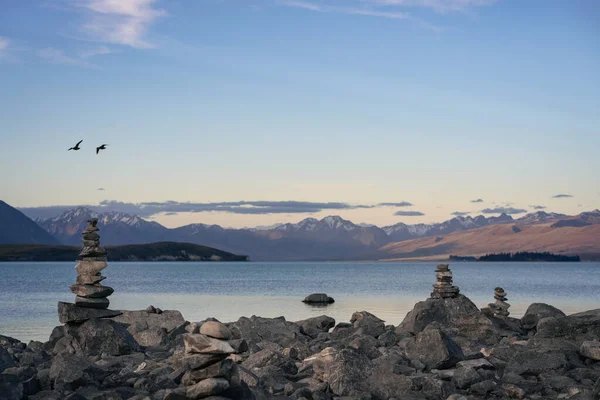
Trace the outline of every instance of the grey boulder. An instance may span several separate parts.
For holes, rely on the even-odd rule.
[[[423,363],[427,369],[444,369],[453,367],[458,362],[464,359],[464,355],[459,347],[439,329],[435,328],[429,328],[417,334],[412,340],[408,342],[406,349],[406,355],[411,361],[415,360]]]
[[[545,318],[539,321],[537,327],[536,339],[543,338],[568,340],[579,347],[584,341],[597,340],[600,336],[600,309],[596,309],[563,317],[553,317]]]
[[[220,378],[210,378],[200,382],[193,386],[187,387],[186,394],[187,398],[192,399],[200,399],[205,398],[209,396],[217,395],[229,389],[230,383],[226,379]]]
[[[321,315],[321,316],[309,318],[307,319],[295,322],[295,324],[299,325],[301,329],[302,333],[307,335],[314,339],[322,332],[327,332],[335,326],[335,319],[332,318],[325,315]]]
[[[600,341],[596,340],[594,341],[584,341],[581,345],[580,350],[580,354],[587,358],[597,361],[600,361]]]
[[[374,337],[376,338],[385,332],[385,322],[374,315],[370,313],[365,311],[353,313],[350,321],[357,330],[357,332]]]
[[[550,305],[543,303],[534,303],[530,305],[521,319],[521,325],[526,329],[531,329],[535,328],[540,320],[544,318],[551,317],[562,317],[566,316],[562,311]]]
[[[72,351],[86,355],[99,355],[103,353],[115,356],[128,354],[140,350],[139,345],[131,335],[124,327],[109,319],[91,319],[79,324],[69,324],[65,325],[64,336],[57,341],[55,348],[55,352],[59,353],[65,350]]]
[[[58,311],[59,321],[63,324],[73,322],[80,323],[93,318],[106,318],[118,316],[122,312],[108,309],[96,309],[77,306],[74,303],[58,302]]]

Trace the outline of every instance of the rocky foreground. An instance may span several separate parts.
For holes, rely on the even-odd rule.
[[[600,309],[567,316],[559,310],[547,304],[532,304],[522,318],[498,317],[487,310],[480,310],[463,294],[450,298],[431,298],[417,304],[399,326],[385,325],[384,321],[365,311],[353,313],[349,323],[337,323],[326,315],[292,323],[282,318],[241,317],[237,322],[223,324],[215,320],[190,323],[177,311],[162,311],[152,308],[142,311],[123,311],[117,317],[95,318],[56,327],[46,343],[24,342],[0,335],[0,399],[77,399],[100,400],[125,399],[297,399],[322,400],[338,398],[373,399],[599,399],[600,389]]]

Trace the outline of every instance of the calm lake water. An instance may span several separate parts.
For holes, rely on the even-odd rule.
[[[197,321],[213,316],[224,322],[236,321],[240,316],[284,317],[292,321],[325,314],[335,318],[337,322],[347,322],[354,311],[366,310],[385,320],[387,324],[399,324],[415,303],[428,297],[435,279],[435,262],[395,263],[342,262],[336,263],[263,263],[259,262],[243,263],[157,263],[111,262],[103,272],[107,278],[103,283],[114,288],[116,292],[110,297],[112,309],[144,309],[150,304],[163,309],[178,309],[188,321]],[[481,308],[493,301],[493,288],[500,286],[506,290],[512,316],[520,317],[531,302],[545,302],[560,308],[568,314],[600,307],[600,263],[451,263],[455,285]],[[44,263],[0,263],[0,334],[15,337],[23,341],[34,340],[46,341],[53,327],[58,325],[57,301],[75,301],[68,288],[76,279],[75,262],[48,262]],[[328,307],[312,307],[300,302],[307,294],[324,291],[337,301]]]

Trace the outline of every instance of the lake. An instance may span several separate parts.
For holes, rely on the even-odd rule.
[[[103,283],[114,288],[116,292],[110,297],[111,309],[144,309],[150,304],[163,309],[178,309],[189,322],[214,317],[224,322],[236,321],[240,316],[284,317],[292,321],[325,314],[335,318],[337,322],[348,322],[354,311],[368,311],[385,320],[387,324],[399,324],[415,303],[428,298],[435,280],[435,262],[406,262],[388,263],[366,262],[277,262],[219,263],[185,262],[110,262],[103,273],[107,278]],[[600,263],[454,263],[450,265],[454,275],[454,284],[480,308],[493,301],[493,289],[498,285],[506,289],[512,317],[520,317],[532,302],[544,302],[554,305],[568,314],[600,307]],[[34,340],[47,341],[53,327],[58,325],[57,301],[75,301],[68,286],[76,281],[75,262],[60,262],[28,263],[0,263],[0,333],[25,341]],[[304,297],[314,292],[325,292],[337,301],[326,307],[313,307],[300,302]]]

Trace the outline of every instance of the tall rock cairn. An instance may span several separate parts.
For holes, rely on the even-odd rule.
[[[76,322],[82,322],[91,318],[100,318],[121,315],[119,311],[108,310],[109,302],[108,297],[115,291],[110,287],[101,285],[100,282],[106,278],[100,274],[107,265],[107,252],[100,244],[99,228],[97,226],[98,218],[88,219],[88,225],[83,232],[83,248],[79,255],[79,259],[75,267],[77,274],[76,283],[70,286],[70,290],[76,295],[75,304],[71,303],[59,302],[58,307],[59,319],[61,323]]]
[[[449,268],[449,264],[438,264],[436,271],[436,283],[433,284],[433,290],[431,294],[431,298],[437,299],[452,298],[456,297],[459,293],[459,289],[457,286],[453,286],[452,277],[452,273]]]
[[[506,293],[503,288],[499,287],[495,287],[494,294],[495,302],[488,305],[488,306],[496,317],[504,318],[508,317],[511,313],[507,309],[511,306],[506,301]]]

